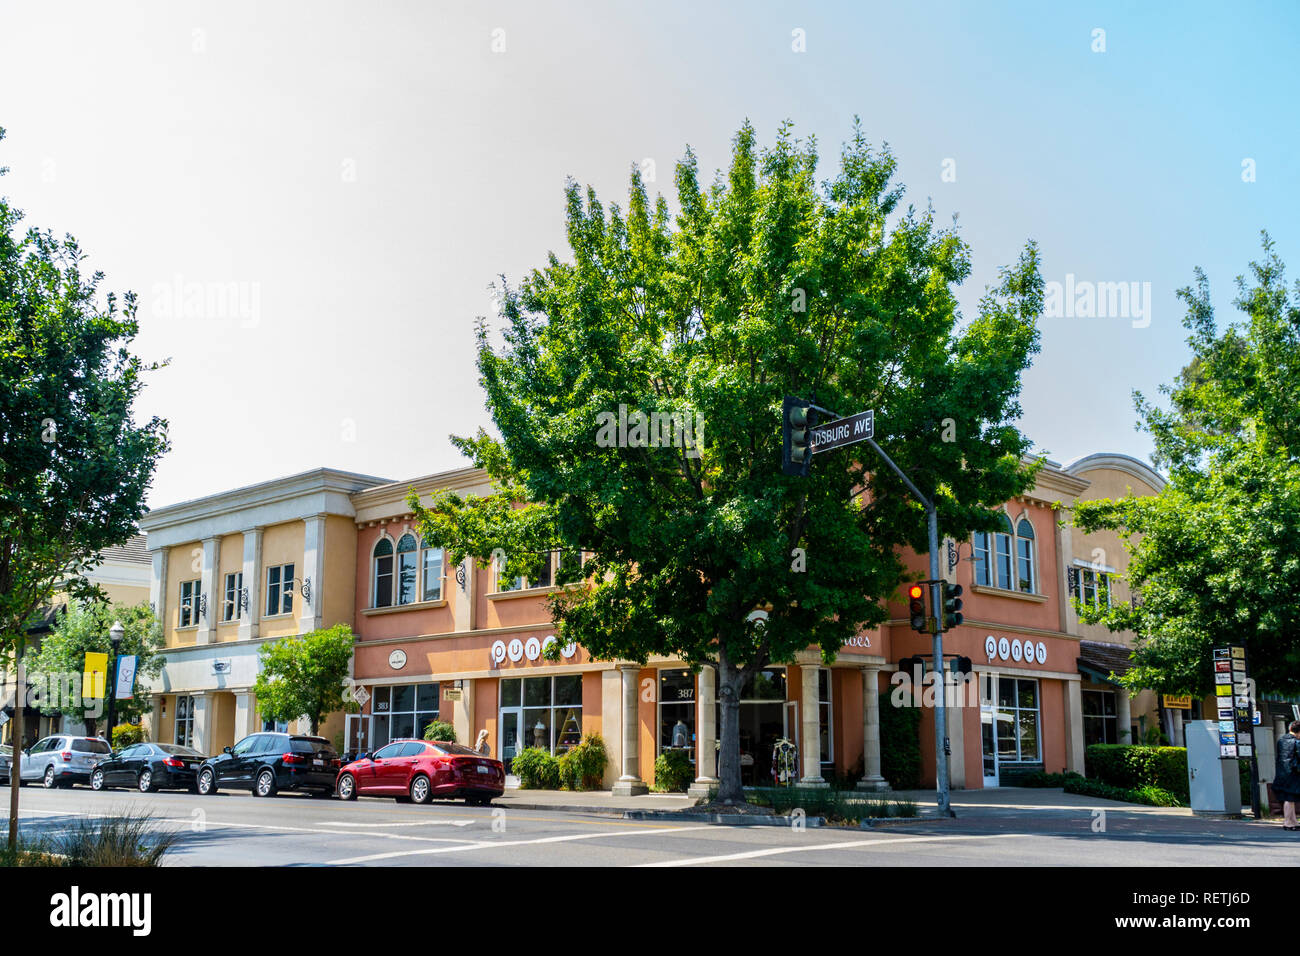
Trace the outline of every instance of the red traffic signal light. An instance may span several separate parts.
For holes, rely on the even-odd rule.
[[[915,630],[925,633],[926,613],[924,594],[925,588],[920,584],[913,584],[908,588],[910,625]]]

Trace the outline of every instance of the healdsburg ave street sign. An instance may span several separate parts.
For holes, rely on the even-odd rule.
[[[874,437],[874,410],[868,410],[824,424],[811,427],[810,451],[814,454],[827,451]]]

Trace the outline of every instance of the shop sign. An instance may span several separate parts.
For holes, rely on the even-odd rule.
[[[1167,709],[1190,710],[1192,700],[1191,695],[1171,695],[1167,694],[1163,696],[1163,706]]]
[[[399,670],[403,668],[407,661],[407,655],[402,649],[396,649],[390,653],[389,662],[390,669]]]
[[[489,650],[490,667],[496,668],[508,659],[512,663],[518,663],[526,658],[529,662],[537,662],[543,659],[546,648],[557,642],[553,634],[541,639],[530,637],[525,642],[515,637],[508,642],[500,640],[494,641]],[[573,642],[569,642],[561,648],[561,656],[565,659],[571,659],[577,655],[578,646]]]
[[[1216,703],[1219,720],[1220,759],[1253,758],[1253,726],[1258,723],[1258,715],[1253,703],[1244,645],[1232,645],[1213,649]]]
[[[844,642],[843,647],[848,648],[852,648],[869,649],[871,645],[868,635],[857,635],[850,638]]]
[[[463,692],[461,688],[456,688],[448,687],[444,692],[444,699],[450,702],[461,702],[463,697]]]
[[[1028,640],[1012,639],[1005,637],[999,639],[989,634],[985,641],[985,651],[988,661],[992,662],[996,660],[1004,661],[1045,664],[1047,659],[1047,647],[1044,641],[1033,642]]]

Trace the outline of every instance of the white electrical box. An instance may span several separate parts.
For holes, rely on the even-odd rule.
[[[1240,816],[1242,810],[1238,761],[1234,759],[1220,759],[1219,722],[1206,720],[1184,722],[1187,755],[1191,808],[1195,814],[1233,817]]]

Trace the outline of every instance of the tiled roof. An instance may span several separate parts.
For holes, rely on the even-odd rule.
[[[1078,660],[1079,666],[1085,666],[1105,674],[1114,673],[1117,677],[1125,674],[1132,666],[1130,647],[1126,645],[1089,641],[1080,641],[1080,650]]]
[[[105,561],[115,561],[136,564],[151,564],[151,557],[146,545],[146,536],[142,534],[133,535],[125,544],[103,549],[100,553],[101,559]]]

